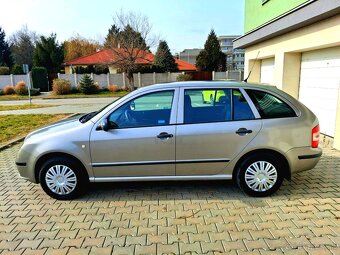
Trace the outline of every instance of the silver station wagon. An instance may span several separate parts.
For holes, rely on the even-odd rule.
[[[244,192],[252,196],[267,196],[278,190],[284,178],[290,180],[293,173],[300,171],[312,169],[319,161],[322,151],[318,146],[319,140],[319,125],[317,117],[301,103],[276,87],[238,82],[183,82],[147,86],[132,92],[100,110],[75,119],[69,119],[40,129],[28,135],[18,154],[16,163],[21,176],[29,181],[40,184],[46,193],[55,199],[71,199],[82,193],[90,182],[209,180],[224,180],[233,179]]]

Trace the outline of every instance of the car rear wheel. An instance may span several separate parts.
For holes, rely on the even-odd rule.
[[[262,153],[258,154],[254,154],[246,158],[241,164],[238,170],[237,175],[237,181],[238,185],[243,191],[249,195],[256,197],[261,197],[268,196],[276,192],[280,187],[283,181],[283,176],[280,162],[272,155],[268,153]]]
[[[88,181],[87,174],[85,174],[83,167],[79,166],[79,163],[74,160],[68,158],[58,157],[46,161],[41,168],[39,176],[39,180],[41,185],[43,189],[47,194],[53,198],[61,200],[66,200],[75,198],[82,194],[86,185]]]

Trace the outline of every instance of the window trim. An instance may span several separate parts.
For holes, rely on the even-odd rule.
[[[173,92],[173,96],[171,106],[170,117],[169,124],[159,125],[140,126],[136,127],[126,127],[122,128],[118,127],[113,129],[108,129],[111,130],[122,130],[129,129],[142,128],[155,127],[159,127],[170,126],[176,124],[176,118],[178,106],[177,101],[178,103],[179,92],[178,88],[168,88],[164,89],[160,89],[155,91],[144,92],[136,95],[128,100],[125,101],[118,105],[104,116],[100,119],[108,119],[110,115],[121,107],[122,107],[126,104],[141,97],[151,94],[159,93],[164,92]],[[97,126],[100,125],[101,121],[99,121]]]
[[[267,118],[269,117],[264,118],[259,114],[260,115],[260,119],[275,119],[292,118],[296,118],[300,117],[301,113],[301,111],[293,104],[287,99],[284,97],[272,91],[264,90],[265,89],[251,88],[246,88],[245,91],[247,94],[247,90],[259,91],[265,93],[269,94],[279,99],[286,104],[293,110],[296,115],[297,116],[291,117],[275,117]],[[248,94],[248,96],[250,100],[254,105],[255,109],[257,110],[257,108],[255,106],[255,105],[249,96]]]
[[[177,116],[177,125],[187,125],[202,124],[230,122],[247,121],[252,120],[256,120],[261,118],[255,106],[249,96],[248,96],[243,88],[235,86],[225,86],[217,87],[213,86],[215,87],[195,87],[197,88],[189,87],[181,87],[179,93],[179,99],[178,97],[179,102],[177,106],[178,113]],[[184,100],[185,90],[224,90],[226,89],[230,89],[232,94],[232,89],[239,90],[242,95],[243,95],[249,106],[254,115],[254,119],[240,120],[233,120],[217,121],[211,122],[189,123],[184,123]],[[233,98],[231,98],[231,109],[233,112]]]

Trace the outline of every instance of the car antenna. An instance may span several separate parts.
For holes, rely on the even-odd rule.
[[[248,79],[249,78],[251,74],[255,64],[259,55],[260,51],[258,51],[257,55],[252,66],[248,75],[246,79],[245,79],[242,81],[247,83]]]

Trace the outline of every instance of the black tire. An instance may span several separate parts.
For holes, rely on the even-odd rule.
[[[89,181],[88,175],[87,175],[86,171],[83,166],[76,161],[70,158],[64,157],[56,157],[48,160],[43,164],[40,170],[39,175],[39,179],[42,189],[51,197],[60,200],[68,200],[73,199],[79,196],[84,193],[86,187]],[[74,187],[66,186],[72,191],[65,193],[67,194],[58,193],[52,190],[47,183],[46,176],[48,171],[54,166],[60,165],[62,170],[64,166],[72,171],[67,170],[67,175],[71,174],[70,178],[71,177],[74,179],[75,176],[76,181],[72,181],[71,185]],[[51,173],[49,171],[49,176]]]
[[[237,171],[236,180],[238,185],[242,191],[251,196],[256,197],[262,197],[269,196],[276,192],[280,187],[283,181],[283,174],[282,163],[275,157],[269,153],[256,153],[258,154],[253,154],[249,156],[242,161]],[[271,174],[269,174],[270,179],[274,183],[267,188],[263,187],[263,189],[258,188],[257,184],[254,184],[252,189],[247,182],[251,182],[252,178],[249,178],[249,175],[253,175],[255,177],[250,171],[254,170],[253,165],[254,164],[259,167],[260,165],[260,161],[268,163],[268,167],[271,167],[270,164],[274,167],[270,169]],[[269,179],[267,174],[262,180]],[[275,173],[276,171],[276,181],[274,182]],[[247,172],[248,179],[246,177],[246,170]]]

